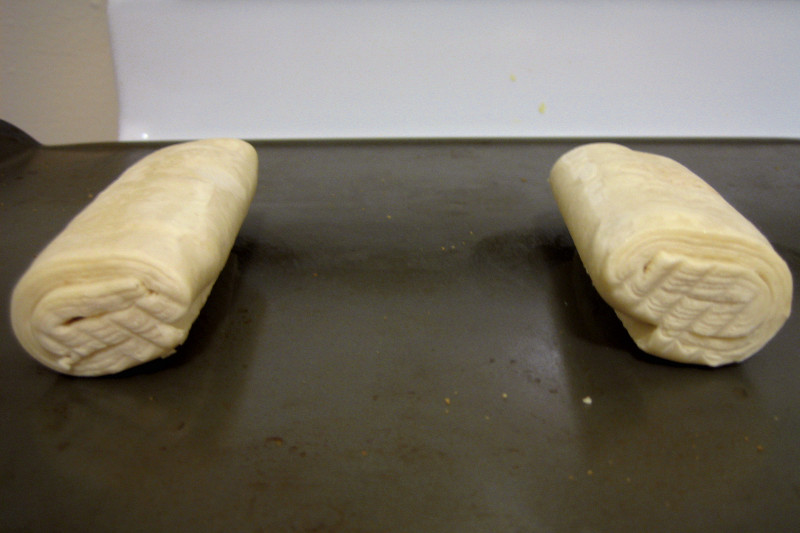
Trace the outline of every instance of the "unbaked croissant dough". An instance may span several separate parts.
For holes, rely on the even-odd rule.
[[[763,235],[701,178],[670,158],[635,151],[613,143],[593,143],[576,148],[563,155],[552,168],[550,179],[553,193],[586,270],[600,295],[610,304],[637,345],[650,354],[678,362],[717,366],[744,360],[762,348],[784,324],[791,310],[792,278],[788,267]]]
[[[238,139],[210,139],[173,145],[157,151],[135,163],[93,200],[39,255],[18,282],[12,294],[11,315],[13,329],[23,348],[43,364],[66,375],[91,376],[109,374],[170,354],[183,342],[223,267],[252,200],[257,182],[257,154],[251,145]]]

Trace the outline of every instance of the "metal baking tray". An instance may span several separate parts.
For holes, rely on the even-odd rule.
[[[0,147],[0,291],[4,316],[0,326],[0,531],[342,531],[353,532],[620,531],[789,531],[800,527],[800,331],[797,293],[790,321],[761,352],[743,364],[713,369],[672,364],[640,353],[590,284],[551,196],[546,177],[557,156],[588,139],[254,142],[260,157],[259,189],[229,260],[188,339],[175,355],[108,378],[69,378],[43,368],[23,352],[11,334],[6,303],[14,283],[40,249],[107,184],[159,143],[117,143],[46,147],[6,134]],[[705,178],[765,233],[799,279],[800,142],[791,140],[627,139],[624,144],[675,158]]]

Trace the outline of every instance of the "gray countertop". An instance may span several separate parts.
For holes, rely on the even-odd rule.
[[[787,326],[756,356],[742,364],[716,369],[681,366],[652,358],[637,350],[611,311],[593,292],[545,182],[550,168],[560,154],[585,140],[496,140],[259,142],[259,189],[230,258],[187,341],[175,355],[109,378],[69,378],[42,368],[19,348],[10,330],[7,305],[12,286],[36,254],[104,186],[159,144],[122,143],[42,147],[5,137],[0,164],[0,310],[0,531],[331,531],[354,532],[619,531],[789,531],[800,527],[800,372],[797,293]],[[675,158],[701,175],[768,236],[799,280],[800,142],[772,140],[627,140],[624,144]]]

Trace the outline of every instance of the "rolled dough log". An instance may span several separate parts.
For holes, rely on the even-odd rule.
[[[640,152],[612,143],[595,143],[578,147],[561,156],[551,171],[550,182],[556,201],[583,263],[597,291],[614,310],[637,345],[650,354],[678,362],[717,366],[744,360],[758,351],[776,334],[791,313],[792,277],[786,264],[758,229],[721,197],[713,188],[681,164],[662,156]]]
[[[156,358],[168,356],[183,342],[223,267],[252,200],[257,182],[257,154],[252,146],[238,139],[209,139],[173,145],[154,152],[130,167],[69,223],[63,231],[41,252],[18,282],[12,294],[11,316],[14,333],[27,352],[46,366],[63,373],[79,376],[112,374]]]

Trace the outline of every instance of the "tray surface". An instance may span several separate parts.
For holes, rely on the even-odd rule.
[[[123,143],[50,147],[0,146],[0,293],[4,316],[0,324],[0,530],[117,531],[616,531],[793,530],[800,524],[800,371],[797,293],[787,326],[758,354],[742,364],[712,370],[662,362],[637,351],[611,310],[597,297],[576,254],[546,183],[550,167],[564,151],[587,140],[255,142],[260,158],[260,187],[229,260],[185,345],[173,356],[109,378],[68,378],[40,367],[15,343],[8,319],[7,302],[14,283],[40,249],[111,180],[160,144]],[[800,241],[796,208],[800,205],[800,143],[794,141],[722,140],[625,140],[626,145],[675,158],[702,176],[766,234],[800,280]]]

